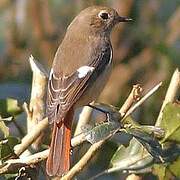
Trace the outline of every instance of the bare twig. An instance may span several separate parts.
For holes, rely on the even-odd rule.
[[[112,136],[112,134],[110,135],[104,139],[98,142],[93,144],[88,150],[84,156],[80,159],[66,175],[62,177],[63,180],[68,179],[72,179],[77,173],[81,171],[84,166],[85,168],[85,166],[93,156],[96,151],[104,144],[104,142]],[[134,103],[135,99],[134,95],[137,94],[134,92],[141,92],[137,90],[141,87],[139,85],[135,85],[132,90],[129,96],[120,110],[121,115],[122,114],[125,114],[126,112],[133,103]]]
[[[1,167],[0,170],[0,174],[2,174],[8,172],[14,172],[18,168],[32,164],[35,164],[44,160],[48,157],[49,151],[49,149],[42,151],[29,156],[23,157],[19,159],[14,159],[6,161],[5,166]],[[31,140],[38,136],[38,134],[34,134],[35,130],[33,130],[34,137],[31,138],[31,136],[26,136],[23,140],[21,144],[17,145],[15,149],[15,153],[19,155],[25,150],[26,150],[28,146],[32,143]],[[84,134],[81,134],[77,136],[73,138],[72,137],[71,143],[72,147],[74,147],[80,144],[86,140]],[[48,123],[46,118],[38,124],[39,128],[43,129],[42,130],[46,128]]]
[[[24,152],[38,137],[42,131],[48,127],[48,119],[46,118],[41,121],[32,129],[30,133],[25,136],[22,140],[21,144],[16,145],[14,148],[15,154],[18,156]],[[123,113],[123,109],[125,113],[129,107],[129,103],[127,106],[127,102],[135,102],[134,101],[134,90],[136,89],[134,86],[132,91],[131,92],[128,98],[126,99],[130,99],[127,101],[126,101],[122,107],[124,108],[122,109],[121,108],[121,113]],[[78,145],[85,141],[85,138],[83,134],[79,134],[79,135],[74,137],[71,142],[71,144],[73,147]],[[84,118],[82,117],[86,118],[84,119],[88,118],[90,111],[88,111],[87,109],[81,114],[80,118]],[[25,104],[25,109],[27,112],[25,113],[29,113],[29,111],[27,107],[27,104]],[[133,100],[130,100],[131,98]],[[83,116],[84,114],[85,116],[85,117]]]
[[[40,152],[30,156],[19,159],[10,160],[5,163],[6,165],[1,168],[0,169],[0,174],[10,172],[8,171],[17,170],[17,164],[19,168],[23,166],[32,164],[37,163],[47,158],[49,150],[45,150],[45,151]],[[68,178],[72,177],[76,174],[86,165],[97,150],[101,147],[104,142],[112,136],[112,134],[110,135],[104,139],[92,145],[86,153],[82,158],[63,178]],[[33,130],[32,132],[25,137],[19,147],[16,146],[15,150],[16,154],[20,154],[31,144],[33,139],[37,139],[36,138],[42,130],[43,130],[48,126],[48,122],[47,118],[37,124],[37,125]],[[161,83],[157,85],[151,90],[127,112],[125,116],[126,117],[129,115],[138,107],[149,97],[161,86]],[[71,143],[73,147],[78,145],[84,141],[85,141],[85,136],[84,134],[80,134],[72,139]]]
[[[77,173],[81,171],[93,156],[98,149],[103,145],[105,141],[111,137],[113,135],[109,135],[109,136],[102,140],[94,144],[90,147],[86,153],[78,162],[78,163],[75,164],[66,175],[61,178],[61,180],[63,180],[72,179]]]
[[[41,121],[32,129],[31,133],[27,134],[22,140],[21,144],[16,145],[14,149],[15,153],[19,156],[22,153],[33,143],[43,130],[47,128],[48,124],[48,120],[46,117],[45,119]],[[14,168],[12,167],[18,168],[14,165],[18,163],[18,167],[20,167],[24,166],[24,163],[25,163],[27,159],[26,158],[28,157],[23,157],[23,164],[22,162],[21,164],[22,160],[15,160],[15,163],[13,160],[8,163],[7,165],[0,169],[0,174],[7,172],[8,172]],[[74,137],[71,141],[71,144],[73,147],[78,145],[85,141],[85,135],[83,134],[79,134],[79,135]],[[99,141],[101,142],[96,143],[93,145],[91,147],[88,151],[87,154],[84,155],[84,159],[90,158],[90,154],[96,151],[96,149],[100,148],[104,141]],[[49,150],[46,150],[41,152],[30,156],[31,157],[33,158],[40,157],[38,162],[42,161],[43,160],[41,157],[47,158]],[[77,173],[77,170],[82,168],[82,163],[83,161],[85,166],[85,161],[80,160],[80,165],[78,162],[75,166],[67,175],[68,176],[72,176],[75,173]],[[27,114],[29,110],[25,105],[26,108]],[[130,96],[133,97],[131,92]],[[29,161],[28,163],[25,164],[29,164]],[[29,159],[33,160],[31,158]],[[81,166],[81,168],[78,167]],[[124,109],[126,109],[125,107]],[[121,112],[123,112],[122,110]],[[32,162],[31,160],[30,162]],[[34,162],[36,162],[35,160]],[[72,172],[72,175],[71,174]]]
[[[45,119],[39,122],[31,131],[32,132],[30,132],[22,139],[21,144],[19,144],[14,147],[14,151],[17,156],[21,155],[34,141],[38,138],[42,131],[46,129],[48,125],[48,120],[46,117]]]
[[[138,107],[146,100],[155,92],[157,91],[162,84],[162,82],[161,82],[158,84],[153,88],[144,96],[133,106],[128,110],[124,117],[125,118],[131,114],[131,113],[135,111],[136,108],[137,110],[137,106]]]
[[[133,103],[140,99],[140,98],[142,94],[142,89],[140,85],[138,84],[136,85],[134,85],[132,90],[125,102],[122,106],[120,110],[119,111],[122,117],[125,115],[128,110],[132,105]]]
[[[79,116],[79,118],[76,128],[74,135],[75,136],[81,133],[82,131],[82,127],[84,126],[89,122],[92,111],[92,108],[91,108],[87,106],[85,106]],[[91,103],[92,105],[94,104],[92,103]]]
[[[14,159],[6,161],[5,166],[4,165],[1,169],[0,167],[0,174],[3,174],[9,172],[15,172],[18,168],[29,165],[39,163],[37,162],[41,162],[41,161],[46,159],[49,153],[49,149],[41,152],[39,152],[37,153],[20,159]]]
[[[125,114],[135,101],[136,102],[140,98],[142,93],[142,89],[140,85],[138,84],[136,85],[134,85],[132,90],[130,94],[125,102],[121,108],[119,112],[120,112],[121,116],[124,116]],[[88,122],[90,118],[92,112],[92,108],[91,108],[87,106],[85,106],[79,117],[78,123],[74,134],[75,136],[81,133],[82,131],[82,127],[86,125]],[[95,104],[92,101],[91,105]]]
[[[24,137],[21,142],[21,144],[19,144],[14,147],[14,151],[17,156],[21,155],[37,138],[38,136],[39,138],[40,133],[45,130],[48,126],[48,119],[46,118],[44,119],[37,124],[36,127],[33,128],[31,132]],[[72,137],[71,143],[72,147],[74,147],[80,144],[85,141],[85,136],[82,132],[82,134],[78,134],[80,135],[74,137],[73,139]]]
[[[173,102],[176,96],[178,90],[180,86],[180,73],[178,69],[176,69],[173,74],[172,79],[171,77],[171,81],[168,88],[165,98],[163,103],[158,117],[156,122],[156,126],[160,126],[163,112],[163,110],[166,104],[170,102]]]
[[[105,141],[109,139],[113,134],[111,134],[103,140],[100,141],[92,145],[86,153],[79,161],[62,179],[72,179],[77,173],[81,171],[83,167],[87,164],[97,150],[103,145]],[[124,118],[128,116],[138,107],[148,98],[160,87],[162,83],[160,83],[157,85],[151,90],[139,101],[131,108],[131,111],[126,111],[128,110],[126,108],[130,107],[129,106],[130,105],[129,102],[132,102],[132,98],[134,101],[134,98],[130,92],[130,94],[128,98],[129,100],[122,106],[127,107],[122,109],[125,109],[123,110],[128,112],[127,113],[126,113]],[[120,112],[123,114],[125,113],[122,111]],[[133,92],[134,92],[134,90],[130,91]]]

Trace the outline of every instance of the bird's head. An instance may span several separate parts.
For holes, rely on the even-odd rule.
[[[80,12],[80,13],[73,21],[69,27],[72,28],[76,27],[77,29],[80,28],[83,30],[88,30],[95,33],[107,33],[109,34],[114,26],[119,23],[122,22],[128,22],[132,20],[132,19],[125,17],[120,16],[117,12],[117,11],[112,8],[107,7],[95,6],[91,6],[93,7],[89,7]]]

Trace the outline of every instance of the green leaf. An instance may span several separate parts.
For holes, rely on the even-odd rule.
[[[155,164],[153,167],[153,174],[159,177],[157,178],[160,180],[164,180],[166,175],[166,166],[158,164]]]
[[[19,142],[20,144],[20,140],[19,139],[15,137],[10,136],[4,140],[3,139],[0,143],[0,159],[3,160],[7,159],[15,155],[13,150],[14,146],[18,144]]]
[[[15,115],[20,113],[21,111],[22,113],[22,109],[18,106],[18,101],[14,99],[10,98],[8,98],[7,101],[7,112],[11,114],[11,115]]]
[[[116,122],[106,122],[104,123],[103,123],[94,127],[89,128],[89,131],[88,129],[86,133],[85,131],[86,136],[86,140],[90,142],[92,144],[93,144],[105,138],[109,135],[114,133],[120,126],[120,124]]]
[[[152,173],[157,176],[159,180],[165,180],[176,179],[174,176],[174,175],[171,170],[170,170],[166,164],[162,165],[164,164],[156,164],[153,166]],[[176,177],[178,177],[177,175]]]
[[[143,147],[134,137],[130,142],[129,146],[126,149],[125,147],[121,145],[115,153],[111,160],[112,169],[111,167],[108,171],[110,172],[124,170],[136,172],[137,171],[145,169],[151,166],[153,162],[153,158]]]
[[[14,180],[18,175],[18,173],[13,173],[15,174],[8,174],[4,175],[5,179],[8,180]]]
[[[175,161],[174,160],[173,164],[169,165],[169,168],[172,173],[177,177],[180,177],[180,157]]]
[[[180,106],[177,104],[168,103],[165,107],[163,111],[162,121],[161,126],[162,127],[164,128],[166,133],[165,134],[165,138],[164,136],[163,142],[169,140],[173,140],[179,142],[180,142]]]
[[[125,118],[122,123],[122,125],[126,130],[129,134],[130,133],[133,131],[135,132],[135,131],[139,132],[140,131],[143,133],[155,136],[155,137],[160,138],[164,137],[165,132],[163,131],[165,130],[159,127],[146,125],[141,125],[139,124],[135,121],[129,116],[130,117]]]
[[[6,98],[8,99],[0,99],[0,114],[4,117],[13,116],[18,114],[22,112],[22,108],[18,106],[18,101],[14,99],[10,98]]]

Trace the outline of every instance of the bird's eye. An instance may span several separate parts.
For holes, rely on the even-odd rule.
[[[101,19],[106,20],[109,18],[109,14],[106,12],[100,12],[98,15]]]

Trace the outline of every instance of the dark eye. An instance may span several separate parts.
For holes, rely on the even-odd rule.
[[[103,20],[107,20],[109,18],[109,14],[105,12],[100,12],[99,15],[99,17],[103,19]]]

